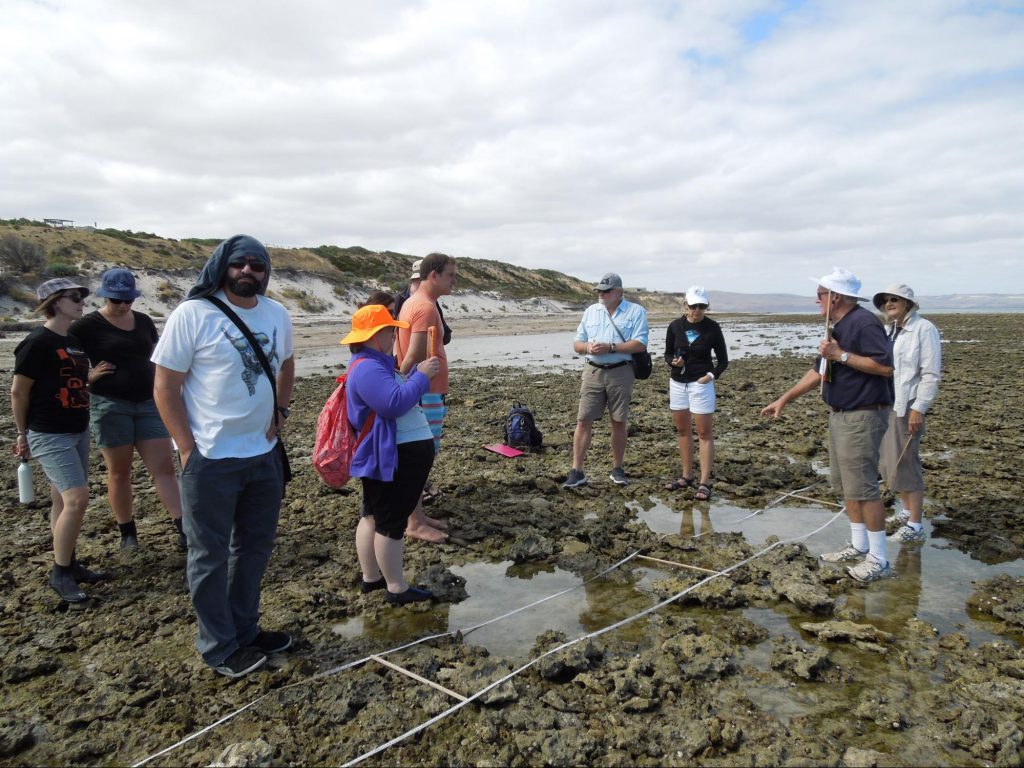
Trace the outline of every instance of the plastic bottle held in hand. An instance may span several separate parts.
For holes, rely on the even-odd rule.
[[[30,503],[34,501],[34,488],[33,473],[28,460],[23,458],[19,466],[17,473],[18,478],[19,500],[20,503]]]

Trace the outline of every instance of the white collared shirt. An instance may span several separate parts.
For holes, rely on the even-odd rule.
[[[902,417],[906,415],[908,407],[912,402],[912,409],[923,414],[927,413],[935,400],[941,375],[941,347],[940,336],[936,326],[913,311],[907,317],[902,328],[898,329],[894,344],[894,374],[895,400],[893,408],[897,416]],[[891,339],[894,328],[890,325],[887,329]]]

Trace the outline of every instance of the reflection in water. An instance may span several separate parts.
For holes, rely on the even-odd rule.
[[[894,634],[904,634],[907,620],[914,617],[937,628],[943,634],[961,630],[974,644],[1004,639],[988,631],[988,620],[983,617],[974,618],[966,613],[966,601],[973,591],[973,582],[990,578],[1000,573],[1024,576],[1024,560],[990,566],[948,546],[945,540],[933,537],[931,521],[925,519],[924,523],[929,539],[922,544],[889,544],[890,556],[893,561],[894,577],[865,587],[850,586],[845,598],[849,607],[863,615],[865,621]],[[768,536],[790,539],[813,531],[834,516],[834,511],[810,507],[773,507],[751,517],[751,511],[724,504],[712,504],[709,527],[720,532],[741,532],[752,547],[761,548]],[[629,506],[654,533],[688,533],[688,509],[679,514],[654,497],[650,498],[655,505],[646,511],[634,502]],[[844,516],[803,542],[815,556],[846,545],[849,529]],[[823,505],[831,502],[831,498],[819,491]],[[794,616],[791,621],[807,620]]]

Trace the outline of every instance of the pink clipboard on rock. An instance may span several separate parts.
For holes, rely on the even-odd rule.
[[[502,444],[492,444],[490,445],[485,445],[484,448],[503,456],[511,458],[519,456],[524,454],[524,451]]]

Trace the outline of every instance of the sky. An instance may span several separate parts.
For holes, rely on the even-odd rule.
[[[420,255],[433,251],[562,271],[590,281],[615,270],[628,286],[679,292],[694,284],[722,291],[813,294],[813,278],[841,265],[859,275],[869,296],[892,282],[906,282],[920,295],[1024,291],[1024,3],[940,0],[802,2],[795,0],[447,0],[348,2],[240,0],[0,0],[0,218],[58,218],[173,237],[226,237],[242,231],[277,246],[353,245]]]

